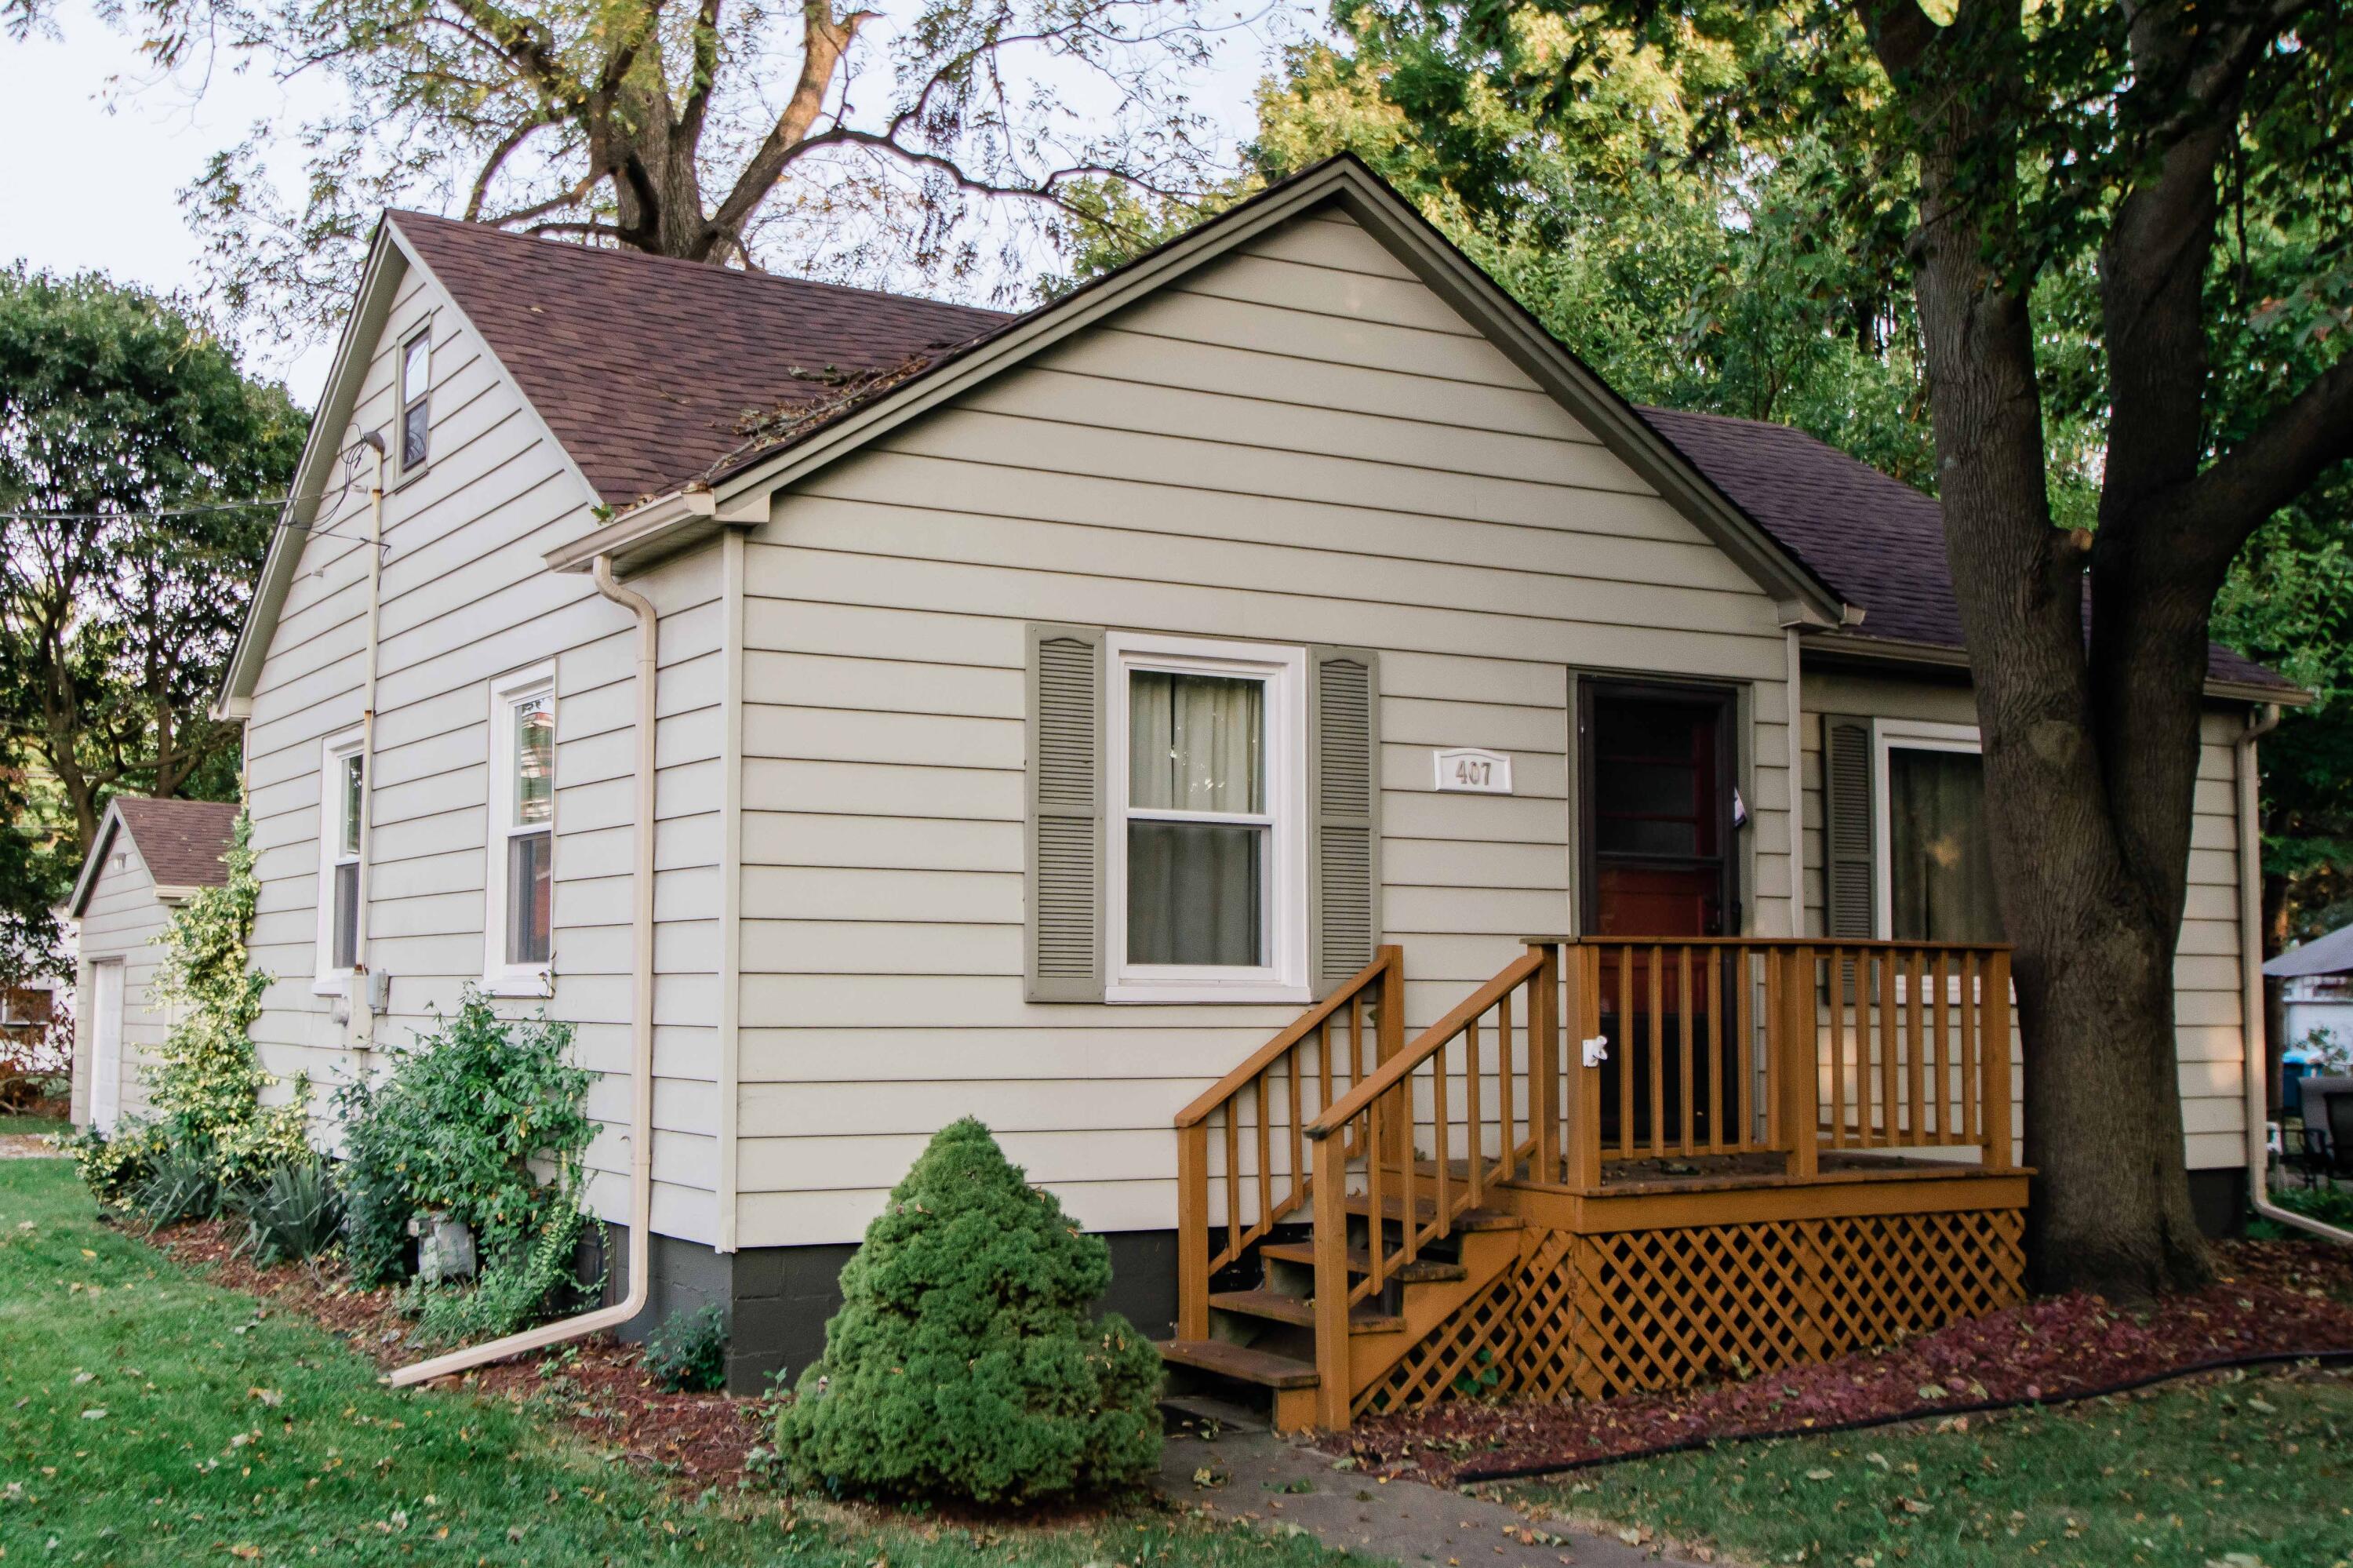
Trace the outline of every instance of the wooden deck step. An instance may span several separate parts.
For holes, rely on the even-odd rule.
[[[1263,1289],[1214,1293],[1208,1298],[1210,1308],[1312,1329],[1316,1319],[1313,1300]],[[1355,1334],[1401,1330],[1406,1322],[1401,1315],[1384,1312],[1367,1304],[1359,1304],[1350,1311],[1350,1331]]]
[[[1311,1362],[1218,1340],[1169,1340],[1156,1345],[1165,1361],[1273,1390],[1312,1388],[1320,1383],[1319,1373]]]
[[[1387,1277],[1406,1283],[1449,1282],[1466,1278],[1466,1271],[1461,1265],[1437,1258],[1418,1258],[1412,1262],[1393,1266]],[[1314,1267],[1315,1249],[1312,1242],[1267,1244],[1260,1248],[1261,1255],[1310,1268]],[[1351,1248],[1345,1255],[1346,1268],[1353,1276],[1370,1273],[1370,1255],[1363,1248]]]
[[[1516,1230],[1524,1224],[1518,1216],[1502,1212],[1473,1208],[1456,1214],[1451,1223],[1452,1232],[1485,1232]],[[1385,1194],[1382,1202],[1383,1220],[1398,1223],[1407,1217],[1403,1200],[1398,1196]],[[1413,1214],[1418,1223],[1426,1224],[1437,1216],[1435,1200],[1416,1196]],[[1362,1194],[1350,1194],[1345,1201],[1346,1213],[1360,1217],[1369,1213],[1369,1200]]]

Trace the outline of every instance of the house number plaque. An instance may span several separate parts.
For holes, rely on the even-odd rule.
[[[1447,748],[1434,752],[1436,789],[1442,792],[1467,792],[1508,795],[1513,793],[1511,756],[1478,748]]]

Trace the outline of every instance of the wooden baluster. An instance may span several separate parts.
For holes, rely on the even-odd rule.
[[[1695,1143],[1694,1069],[1694,1056],[1692,1004],[1691,948],[1685,944],[1678,948],[1678,992],[1680,1099],[1680,1150],[1687,1156],[1694,1151]]]
[[[1733,950],[1733,1049],[1735,1060],[1735,1097],[1737,1111],[1736,1148],[1745,1150],[1755,1146],[1757,1134],[1755,1097],[1756,1065],[1761,1060],[1765,1065],[1767,1103],[1770,1108],[1778,1082],[1769,1055],[1761,1056],[1755,1047],[1751,948],[1744,945]],[[1768,1128],[1767,1147],[1773,1144]]]
[[[1430,1154],[1435,1154],[1433,1184],[1438,1188],[1438,1234],[1444,1237],[1455,1209],[1447,1192],[1452,1173],[1447,1171],[1447,1048],[1441,1044],[1434,1057],[1430,1057]]]
[[[1667,1151],[1663,1094],[1664,1034],[1663,1030],[1663,948],[1655,943],[1650,950],[1647,992],[1649,1010],[1648,1026],[1651,1146],[1652,1156],[1663,1158]]]
[[[1852,968],[1854,983],[1856,1054],[1859,1065],[1856,1081],[1857,1099],[1868,1104],[1868,1030],[1866,993],[1870,980],[1859,954],[1850,964],[1846,949],[1832,947],[1829,974],[1831,1147],[1842,1149],[1847,1143],[1847,1082],[1846,1065],[1848,1035],[1844,978]],[[1857,1120],[1867,1122],[1867,1112]]]
[[[1298,1047],[1294,1048],[1286,1054],[1288,1085],[1287,1110],[1290,1123],[1291,1147],[1290,1177],[1292,1194],[1294,1199],[1303,1192],[1307,1182],[1303,1130],[1307,1118],[1301,1113],[1302,1074]]]
[[[1633,949],[1630,944],[1621,947],[1618,976],[1619,1008],[1618,1012],[1619,1036],[1616,1048],[1620,1097],[1619,1145],[1620,1159],[1634,1158],[1634,1092],[1635,1063],[1638,1042],[1632,1001]]]
[[[1399,1164],[1400,1204],[1405,1217],[1399,1262],[1406,1264],[1415,1261],[1419,1253],[1419,1227],[1416,1222],[1419,1160],[1415,1158],[1411,1136],[1411,1125],[1414,1116],[1414,1099],[1410,1076],[1397,1090],[1407,1129],[1404,1144],[1404,1157]]]
[[[1765,990],[1762,1051],[1768,1063],[1768,1074],[1785,1073],[1791,1060],[1779,1035],[1787,1022],[1787,1008],[1782,994],[1787,968],[1778,948],[1759,948]],[[1786,1150],[1790,1135],[1784,1120],[1787,1108],[1787,1086],[1777,1083],[1779,1091],[1768,1097],[1766,1107],[1767,1145],[1776,1150]]]
[[[1179,1296],[1177,1337],[1189,1340],[1205,1340],[1208,1333],[1209,1223],[1208,1213],[1208,1128],[1206,1118],[1181,1128],[1179,1158]]]
[[[1924,1013],[1924,953],[1915,948],[1910,957],[1908,1020],[1910,1043],[1908,1124],[1906,1143],[1919,1147],[1927,1141],[1925,1114],[1924,1084],[1926,1055]]]
[[[1947,996],[1953,986],[1953,954],[1947,948],[1936,948],[1936,1054],[1931,1063],[1936,1074],[1936,1143],[1947,1144],[1953,1142],[1953,1037],[1951,1033],[1951,996]]]
[[[1273,1181],[1271,1141],[1272,1111],[1268,1091],[1269,1074],[1261,1070],[1254,1083],[1254,1097],[1256,1104],[1259,1209],[1255,1229],[1261,1230],[1271,1225],[1273,1219]]]
[[[1800,945],[1787,954],[1782,963],[1781,1013],[1782,1127],[1788,1138],[1787,1171],[1792,1178],[1810,1178],[1817,1173],[1819,1162],[1819,1111],[1818,1053],[1814,1025],[1815,959],[1813,948]],[[1833,997],[1840,980],[1834,957],[1829,978]]]
[[[1482,1202],[1484,1192],[1482,1092],[1479,1021],[1475,1016],[1466,1022],[1465,1080],[1466,1163],[1466,1187],[1468,1203],[1474,1208]]]
[[[1366,1181],[1368,1251],[1370,1261],[1370,1292],[1377,1294],[1386,1283],[1388,1245],[1385,1226],[1386,1208],[1383,1176],[1383,1160],[1377,1152],[1366,1160]],[[1367,1103],[1363,1118],[1366,1124],[1364,1147],[1377,1152],[1383,1148],[1384,1107],[1392,1096],[1384,1093]]]
[[[1998,950],[1989,955],[1984,968],[1985,992],[1980,1007],[1980,1051],[1985,1155],[1983,1163],[1990,1170],[2007,1170],[2011,1167],[2012,1119],[2010,978],[2010,958],[2008,950]]]
[[[1958,1033],[1963,1058],[1959,1086],[1963,1106],[1963,1140],[1972,1145],[1981,1144],[1982,1085],[1979,1075],[1980,1054],[1978,1034],[1978,990],[1980,973],[1978,954],[1973,950],[1964,953],[1960,983]]]
[[[1385,960],[1375,1012],[1375,1054],[1378,1063],[1385,1065],[1404,1049],[1406,1008],[1402,948],[1392,944],[1382,951]],[[1392,1156],[1401,1168],[1414,1159],[1415,1108],[1410,1089],[1405,1097],[1404,1114],[1395,1119]]]
[[[1535,1146],[1531,1172],[1533,1179],[1548,1183],[1564,1178],[1560,1098],[1564,1073],[1562,1014],[1573,1022],[1576,1018],[1578,992],[1576,983],[1577,949],[1571,949],[1567,973],[1569,978],[1569,1000],[1565,1009],[1560,996],[1564,974],[1560,945],[1546,942],[1529,1018],[1532,1108]]]
[[[1242,1097],[1237,1095],[1226,1104],[1226,1257],[1240,1257],[1242,1253],[1242,1127],[1240,1120],[1242,1110]]]
[[[1726,1114],[1723,977],[1726,953],[1737,954],[1740,949],[1711,950],[1707,959],[1706,1012],[1709,1033],[1708,1061],[1709,1150],[1713,1153],[1723,1153],[1726,1147],[1724,1134]]]
[[[1514,1135],[1514,1038],[1512,993],[1507,991],[1499,1000],[1497,1084],[1500,1171],[1504,1179],[1510,1180],[1516,1167],[1516,1142]]]
[[[1319,1025],[1318,1037],[1317,1068],[1319,1082],[1319,1099],[1316,1110],[1319,1117],[1335,1103],[1335,1097],[1331,1047],[1331,1022],[1328,1014]]]
[[[1879,949],[1875,959],[1880,977],[1878,1019],[1880,1041],[1881,1147],[1894,1144],[1895,1109],[1898,1089],[1898,1009],[1895,982],[1898,964],[1893,948]]]

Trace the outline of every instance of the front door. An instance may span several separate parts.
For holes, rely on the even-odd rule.
[[[1680,1001],[1680,957],[1670,948],[1657,977],[1661,1005],[1650,1004],[1654,976],[1648,942],[1737,934],[1740,919],[1733,779],[1735,702],[1729,692],[1630,683],[1581,683],[1578,712],[1581,816],[1579,883],[1584,932],[1634,943],[1632,949],[1604,949],[1601,969],[1600,1023],[1612,1046],[1602,1071],[1603,1138],[1615,1140],[1623,1119],[1618,1075],[1633,1065],[1632,1139],[1649,1144],[1654,1129],[1679,1138],[1686,1093],[1678,1046],[1686,1027],[1696,1044],[1716,1022],[1706,1015],[1706,951],[1694,952],[1694,1000],[1688,1017]],[[1727,1084],[1718,1092],[1697,1081],[1690,1086],[1694,1129],[1704,1138],[1717,1105],[1732,1103]],[[1662,1045],[1660,1072],[1650,1071],[1652,1042]]]
[[[111,1133],[119,1116],[122,1044],[123,965],[119,962],[102,962],[92,965],[93,1022],[90,1121],[99,1131]]]

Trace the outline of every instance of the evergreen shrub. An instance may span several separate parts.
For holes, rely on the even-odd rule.
[[[730,1336],[728,1317],[723,1307],[713,1302],[698,1311],[676,1310],[667,1316],[647,1340],[645,1361],[647,1370],[659,1387],[671,1392],[715,1392],[724,1387]]]
[[[828,1325],[824,1359],[807,1370],[777,1421],[777,1453],[795,1481],[856,1495],[1017,1505],[1131,1488],[1145,1482],[1159,1464],[1161,1364],[1154,1346],[1117,1314],[1092,1319],[1090,1308],[1112,1280],[1108,1247],[1071,1223],[1052,1195],[1030,1187],[980,1122],[966,1118],[942,1130],[896,1189],[839,1277],[845,1305]]]

